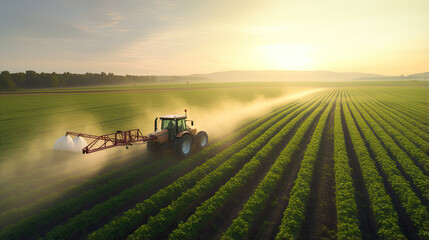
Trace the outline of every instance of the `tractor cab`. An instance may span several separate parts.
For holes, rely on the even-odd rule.
[[[162,116],[160,117],[161,123],[161,130],[163,129],[167,129],[169,133],[171,141],[172,140],[176,137],[177,133],[178,134],[189,129],[190,129],[186,124],[186,116],[184,115],[165,115],[167,116]],[[192,122],[191,120],[191,125],[193,125]]]

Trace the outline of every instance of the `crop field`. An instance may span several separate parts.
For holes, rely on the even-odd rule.
[[[99,92],[94,88],[32,92],[1,96],[1,111],[11,114],[1,116],[1,151],[7,153],[15,151],[23,152],[30,147],[16,146],[38,140],[31,149],[48,145],[67,131],[103,133],[117,128],[124,129],[139,127],[145,132],[153,131],[152,125],[138,126],[139,121],[152,123],[155,116],[187,107],[191,116],[195,108],[196,125],[208,130],[210,143],[208,147],[180,161],[169,152],[158,154],[142,152],[123,155],[114,150],[107,150],[96,157],[78,159],[79,164],[72,164],[76,156],[48,152],[46,161],[32,161],[30,166],[20,167],[19,155],[3,155],[1,161],[18,162],[2,166],[0,178],[0,239],[429,239],[429,96],[427,86],[383,86],[358,84],[346,86],[298,86],[302,94],[287,98],[299,89],[274,83],[265,85],[239,83],[225,86],[208,84],[186,87],[172,85],[166,88],[157,86],[130,88]],[[45,159],[38,150],[33,156],[37,159]],[[244,115],[239,109],[260,114]],[[84,165],[92,159],[98,164]],[[214,117],[225,113],[225,118]],[[200,114],[206,109],[209,115]]]

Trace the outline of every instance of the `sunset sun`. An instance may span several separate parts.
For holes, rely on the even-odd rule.
[[[303,45],[297,44],[273,44],[271,45],[264,45],[259,47],[260,54],[258,57],[261,65],[267,68],[278,70],[306,70],[310,69],[313,62],[314,62],[314,58],[311,57],[311,48]]]

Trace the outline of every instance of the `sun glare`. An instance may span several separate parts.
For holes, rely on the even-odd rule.
[[[264,45],[259,47],[260,55],[260,64],[266,66],[267,68],[281,70],[305,70],[310,69],[315,60],[311,56],[311,47],[299,44],[275,44],[271,45]]]

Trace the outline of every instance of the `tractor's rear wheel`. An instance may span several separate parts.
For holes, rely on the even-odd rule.
[[[204,131],[200,131],[196,136],[196,146],[198,150],[200,150],[206,147],[208,143],[208,136],[206,132]]]
[[[184,134],[181,138],[177,138],[175,141],[175,148],[177,155],[178,153],[179,158],[184,158],[190,156],[192,151],[192,139],[190,135],[188,134]]]

